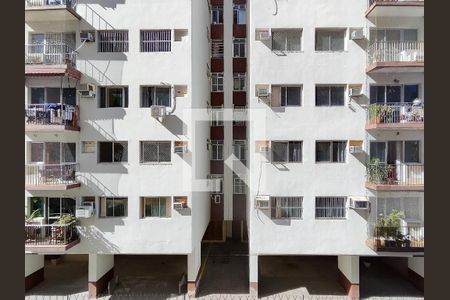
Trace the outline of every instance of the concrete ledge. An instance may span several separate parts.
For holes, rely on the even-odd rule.
[[[80,187],[81,183],[77,182],[79,183],[65,184],[25,184],[25,188],[26,190],[39,191],[37,190],[46,191],[54,190],[57,191],[62,191]]]
[[[424,290],[424,278],[414,271],[408,268],[408,280],[418,289],[423,292]]]
[[[34,287],[44,280],[44,268],[42,268],[27,276],[25,278],[25,291],[27,291]]]
[[[374,183],[366,182],[365,186],[369,189],[379,191],[417,191],[419,192],[424,191],[424,185],[410,185],[390,184],[378,184]]]
[[[352,284],[342,272],[338,268],[339,283],[343,286],[346,291],[348,295],[351,299],[359,299],[360,295],[359,286],[359,284]]]
[[[88,285],[88,290],[89,298],[91,299],[95,299],[102,293],[106,290],[107,290],[109,281],[113,279],[114,277],[114,268],[112,268],[99,279],[98,281],[94,282],[89,282]]]

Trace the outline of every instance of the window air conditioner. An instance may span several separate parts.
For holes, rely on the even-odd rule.
[[[208,184],[209,184],[210,192],[214,192],[219,193],[221,192],[221,179],[213,178],[211,179],[209,179]]]
[[[265,195],[263,196],[255,196],[255,204],[257,209],[261,209],[262,210],[266,209],[270,209],[270,196]]]
[[[166,114],[166,107],[164,106],[153,105],[152,107],[151,105],[151,116],[155,118],[163,118]]]
[[[84,32],[80,32],[80,38],[81,42],[95,42],[95,32],[91,32],[85,31]]]
[[[269,95],[269,89],[267,88],[258,88],[257,91],[257,97],[268,97]]]
[[[85,83],[87,84],[81,84],[79,88],[78,92],[80,96],[86,98],[90,98],[95,97],[96,91],[96,87],[95,85],[90,83]]]
[[[180,145],[175,144],[174,149],[174,153],[181,154],[186,153],[187,151],[187,145],[184,144]]]
[[[173,205],[173,209],[178,210],[184,209],[184,203],[182,202],[174,202]]]
[[[362,96],[361,91],[361,89],[359,88],[350,88],[349,91],[349,96],[352,97],[358,97]]]
[[[266,145],[261,145],[259,148],[259,152],[264,153],[270,152],[270,147]]]
[[[211,197],[211,198],[214,202],[216,204],[220,204],[221,202],[221,196],[219,195],[214,195],[212,196]]]
[[[262,41],[264,41],[269,40],[271,35],[270,36],[270,31],[268,30],[262,30],[258,32],[258,39]]]
[[[363,150],[362,146],[349,146],[349,153],[353,153],[351,154],[358,153],[362,153],[363,151]]]
[[[76,208],[76,212],[75,216],[78,218],[89,218],[93,216],[94,214],[94,209],[93,207],[94,203],[92,202],[83,202],[82,205],[81,205]]]
[[[351,40],[359,40],[364,39],[364,33],[362,28],[357,28],[359,29],[352,29],[350,35]]]
[[[368,197],[360,196],[352,196],[354,197],[350,197],[350,208],[355,209],[361,209],[365,210],[369,209],[370,205],[370,203],[367,198]]]

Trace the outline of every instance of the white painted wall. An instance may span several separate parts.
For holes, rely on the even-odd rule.
[[[44,255],[38,255],[26,254],[25,257],[25,277],[26,277],[32,274],[40,269],[44,267]]]
[[[91,254],[89,254],[88,278],[89,283],[90,282],[95,282],[97,281],[104,275],[114,267],[114,255]]]
[[[424,257],[411,257],[409,258],[408,259],[408,268],[412,270],[421,276],[424,277]]]
[[[359,257],[357,256],[338,256],[338,266],[339,270],[343,273],[350,282],[352,284],[359,284]]]

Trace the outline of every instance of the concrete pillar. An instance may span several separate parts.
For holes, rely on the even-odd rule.
[[[338,256],[338,264],[339,280],[341,284],[347,292],[349,297],[353,299],[359,299],[359,256]]]
[[[411,283],[417,288],[422,291],[424,291],[424,257],[409,257],[408,260],[408,278]]]
[[[25,292],[37,285],[44,280],[44,255],[26,254],[25,257]]]
[[[187,288],[188,296],[191,297],[196,297],[197,293],[197,288],[200,282],[201,276],[203,274],[199,274],[199,272],[201,264],[201,247],[199,244],[197,247],[193,248],[193,252],[192,253],[188,255],[187,264],[188,273],[187,276]]]
[[[249,291],[251,296],[257,298],[258,296],[258,256],[256,255],[249,255],[249,276],[250,274],[249,283]]]
[[[114,278],[114,255],[108,254],[89,254],[88,289],[89,294],[89,298],[97,298],[98,295],[107,290],[109,281]]]

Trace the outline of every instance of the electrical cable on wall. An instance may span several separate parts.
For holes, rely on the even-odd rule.
[[[275,13],[273,14],[274,16],[277,15],[278,11],[278,0],[274,0],[275,4]]]

